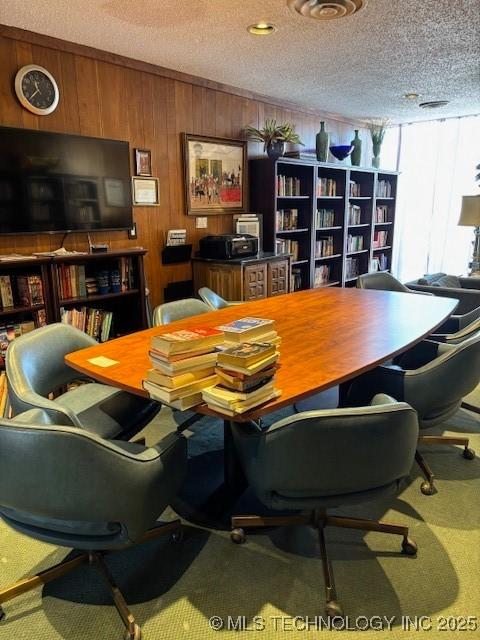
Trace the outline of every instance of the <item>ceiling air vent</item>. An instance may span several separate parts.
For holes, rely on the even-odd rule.
[[[450,102],[446,100],[438,100],[436,101],[431,101],[423,102],[419,104],[419,107],[426,109],[432,109],[439,108],[445,106]]]
[[[357,12],[366,5],[366,0],[287,0],[288,6],[301,15],[319,20],[328,20],[337,19],[349,16]]]

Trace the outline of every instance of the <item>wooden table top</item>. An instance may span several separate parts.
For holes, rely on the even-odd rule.
[[[346,381],[374,367],[418,342],[436,329],[454,310],[458,302],[452,299],[395,292],[346,288],[324,288],[297,292],[231,307],[132,334],[68,354],[65,359],[71,367],[101,382],[115,386],[138,395],[148,396],[141,386],[149,365],[148,352],[152,336],[183,328],[212,327],[246,316],[275,319],[277,332],[281,336],[280,359],[281,367],[277,375],[276,387],[283,392],[280,397],[243,415],[239,420],[254,419],[286,405]],[[91,363],[88,359],[103,356],[118,362],[110,367],[102,367]],[[199,405],[196,412],[219,416],[205,405]]]

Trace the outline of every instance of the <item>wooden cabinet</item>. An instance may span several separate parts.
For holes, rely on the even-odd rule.
[[[283,294],[289,291],[289,260],[280,260],[268,263],[268,290],[267,295],[270,297]]]
[[[193,275],[195,291],[204,286],[208,287],[224,298],[231,301],[248,301],[257,300],[286,293],[290,291],[290,258],[284,255],[278,256],[272,253],[265,253],[258,257],[233,260],[216,260],[197,258],[193,258]]]

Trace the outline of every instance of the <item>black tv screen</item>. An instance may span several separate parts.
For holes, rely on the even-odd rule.
[[[7,234],[127,229],[133,227],[130,171],[128,142],[5,127],[0,127],[0,233]]]

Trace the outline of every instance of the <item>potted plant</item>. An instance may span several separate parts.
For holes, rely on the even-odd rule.
[[[300,139],[299,135],[295,132],[295,125],[285,122],[280,124],[274,119],[265,121],[263,128],[259,129],[252,126],[246,127],[246,133],[250,139],[263,143],[264,149],[270,158],[274,160],[283,155],[285,151],[285,144],[290,143],[302,145],[304,144]]]
[[[372,141],[373,151],[372,166],[379,169],[380,163],[380,154],[381,148],[385,134],[387,128],[390,121],[386,118],[379,120],[373,120],[369,122],[368,127],[370,131]]]

